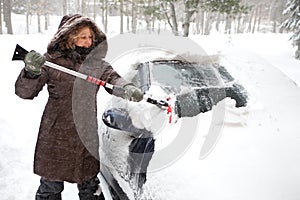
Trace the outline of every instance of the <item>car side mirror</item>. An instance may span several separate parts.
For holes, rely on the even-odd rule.
[[[119,108],[113,108],[108,110],[107,110],[103,113],[102,117],[102,121],[103,121],[105,125],[111,128],[119,130],[124,131],[130,136],[138,138],[139,137],[148,137],[152,135],[151,132],[145,129],[141,129],[137,128],[133,125],[132,120],[127,110]]]

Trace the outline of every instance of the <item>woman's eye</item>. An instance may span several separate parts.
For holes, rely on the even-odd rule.
[[[92,39],[92,36],[80,36],[80,38],[84,40],[88,39]]]

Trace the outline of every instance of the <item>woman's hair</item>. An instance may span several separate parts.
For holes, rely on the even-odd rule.
[[[93,30],[88,26],[84,24],[84,25],[79,26],[79,27],[70,33],[67,39],[67,41],[61,43],[61,49],[64,50],[74,50],[75,48],[75,43],[79,33],[82,29],[88,27],[90,29],[92,36],[92,46],[94,45],[95,39],[95,34]]]

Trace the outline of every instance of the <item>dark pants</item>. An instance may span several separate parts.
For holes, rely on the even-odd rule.
[[[40,185],[37,191],[35,200],[61,200],[61,193],[64,189],[64,184],[63,182],[49,181],[41,177],[40,181]],[[96,177],[77,185],[79,191],[78,195],[80,200],[104,200],[104,199],[102,192],[100,196],[95,195],[95,194],[98,189],[100,181],[97,177]]]

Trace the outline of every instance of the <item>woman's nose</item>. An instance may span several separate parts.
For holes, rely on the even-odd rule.
[[[92,44],[92,39],[88,38],[87,40],[86,38],[84,45],[85,43],[85,47],[87,47],[87,48],[91,46]]]

